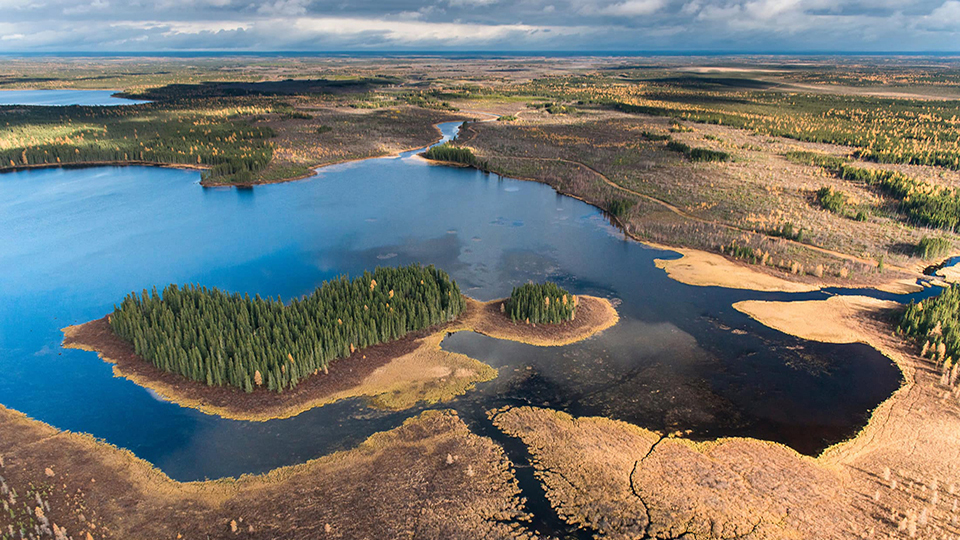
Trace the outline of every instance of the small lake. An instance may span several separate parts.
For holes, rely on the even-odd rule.
[[[518,283],[551,279],[575,293],[608,297],[619,302],[620,324],[598,336],[568,347],[539,348],[462,332],[447,338],[443,345],[499,367],[501,376],[449,404],[471,422],[480,422],[486,409],[506,404],[526,404],[561,409],[576,415],[603,415],[659,430],[689,430],[692,437],[751,436],[783,442],[811,455],[857,432],[873,408],[900,386],[900,373],[891,362],[866,345],[827,345],[793,338],[760,325],[730,307],[744,299],[824,299],[828,293],[783,294],[688,286],[675,282],[654,266],[654,259],[678,257],[626,239],[596,208],[557,193],[547,185],[502,178],[467,169],[429,165],[409,152],[399,156],[326,167],[313,179],[250,189],[202,188],[196,171],[141,167],[32,170],[0,174],[0,371],[0,403],[62,429],[90,433],[150,461],[176,479],[187,480],[260,472],[354,446],[372,433],[395,427],[422,409],[391,413],[367,408],[362,400],[346,400],[287,419],[259,423],[227,420],[162,401],[143,388],[118,377],[94,353],[61,349],[62,327],[101,317],[129,292],[174,283],[194,283],[286,299],[309,293],[324,280],[384,265],[433,264],[452,274],[466,294],[483,301],[506,296]],[[448,138],[455,133],[457,122],[440,125]]]
[[[72,105],[89,106],[110,106],[131,105],[147,103],[146,101],[126,99],[112,96],[118,92],[114,90],[69,90],[0,90],[0,106],[19,105],[42,106],[68,106]]]

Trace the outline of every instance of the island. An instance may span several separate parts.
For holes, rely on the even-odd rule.
[[[610,300],[588,296],[575,296],[552,283],[517,286],[509,299],[480,302],[466,297],[448,274],[431,266],[412,265],[398,268],[381,267],[351,280],[345,276],[325,282],[311,294],[286,304],[280,299],[227,293],[215,288],[170,285],[163,289],[129,294],[112,313],[100,319],[63,329],[65,347],[96,351],[105,360],[115,364],[115,372],[173,402],[227,418],[260,421],[294,416],[308,409],[352,397],[368,396],[375,407],[404,410],[422,401],[433,403],[450,399],[496,376],[496,369],[465,355],[441,350],[441,341],[452,332],[468,331],[539,346],[560,346],[583,340],[617,323],[618,315]]]

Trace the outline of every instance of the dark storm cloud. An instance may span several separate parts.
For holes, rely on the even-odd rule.
[[[960,50],[960,0],[639,0],[437,0],[431,3],[408,0],[363,1],[281,0],[258,2],[235,0],[0,0],[0,51],[63,51],[76,50],[145,51],[199,49],[272,50],[424,49],[497,50],[703,50],[800,51],[819,50],[861,51]]]

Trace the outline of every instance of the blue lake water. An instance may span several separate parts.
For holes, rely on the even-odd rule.
[[[108,106],[131,105],[147,102],[143,101],[112,97],[117,92],[113,90],[69,90],[0,90],[0,106],[5,105],[61,106],[77,105],[88,106]]]
[[[465,293],[483,301],[506,296],[514,286],[530,280],[554,280],[574,292],[617,299],[622,322],[597,337],[565,348],[539,348],[462,332],[447,338],[443,347],[469,354],[500,368],[501,376],[449,404],[470,419],[499,404],[530,404],[622,419],[653,429],[690,430],[693,437],[755,436],[783,442],[811,454],[858,431],[872,409],[900,385],[900,373],[891,362],[865,345],[826,345],[792,338],[758,324],[730,307],[743,299],[817,299],[827,293],[782,294],[687,286],[669,279],[652,261],[678,256],[625,239],[598,210],[541,184],[501,178],[467,169],[429,165],[412,154],[331,166],[309,180],[244,189],[200,187],[198,172],[146,167],[29,170],[0,176],[0,403],[60,428],[89,433],[130,450],[181,481],[265,471],[355,445],[374,432],[392,428],[422,409],[390,413],[371,409],[361,400],[349,400],[308,411],[294,418],[258,423],[227,420],[165,402],[112,372],[94,353],[62,349],[60,328],[104,316],[129,291],[186,282],[287,299],[309,293],[325,279],[382,265],[435,264],[457,279]],[[457,127],[452,123],[440,126],[449,138]]]

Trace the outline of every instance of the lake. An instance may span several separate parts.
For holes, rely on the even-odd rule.
[[[69,90],[0,90],[0,106],[12,105],[57,106],[79,105],[86,106],[114,106],[147,103],[147,101],[135,100],[113,97],[117,90]]]
[[[791,300],[824,299],[828,293],[769,293],[683,285],[668,278],[652,261],[679,256],[626,239],[599,210],[542,184],[502,178],[469,169],[430,165],[411,153],[327,167],[308,180],[245,189],[200,187],[198,171],[143,167],[30,170],[0,174],[0,371],[0,403],[62,429],[90,433],[152,462],[175,479],[188,480],[260,472],[354,446],[373,433],[395,427],[422,409],[390,413],[368,408],[362,399],[347,400],[282,420],[251,422],[227,420],[168,403],[112,372],[94,353],[61,348],[61,328],[104,316],[129,292],[183,282],[288,299],[309,293],[324,280],[384,265],[433,264],[453,275],[465,293],[483,301],[507,296],[512,287],[527,281],[554,280],[572,292],[615,299],[622,319],[617,326],[587,341],[564,347],[539,348],[463,332],[446,338],[444,348],[468,354],[500,369],[500,376],[449,404],[473,425],[486,421],[482,411],[506,404],[527,404],[626,420],[651,429],[689,431],[690,437],[751,436],[780,441],[810,455],[859,431],[872,409],[898,388],[902,377],[892,362],[864,344],[832,345],[799,340],[758,324],[730,306],[746,299]],[[454,135],[458,123],[441,124],[445,137]]]

